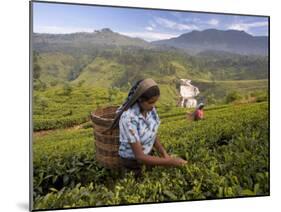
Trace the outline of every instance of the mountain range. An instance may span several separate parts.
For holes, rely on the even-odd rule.
[[[244,31],[232,30],[222,31],[224,30],[210,29],[202,31],[193,31],[188,33],[182,34],[178,37],[150,42],[145,41],[139,38],[134,38],[115,32],[108,28],[105,28],[99,31],[97,30],[91,33],[87,32],[82,32],[67,34],[55,34],[33,33],[33,49],[39,51],[56,51],[68,48],[84,48],[85,52],[90,47],[96,46],[103,47],[101,46],[130,47],[137,47],[147,49],[170,49],[175,48],[183,51],[189,54],[197,54],[206,51],[221,51],[245,55],[261,55],[265,56],[268,55],[268,36],[252,36]]]
[[[131,46],[145,48],[150,48],[152,47],[150,43],[138,38],[133,38],[123,35],[122,35],[107,28],[100,30],[101,31],[96,30],[92,32],[81,32],[66,34],[59,34],[37,33],[33,33],[33,49],[37,51],[57,51],[62,50],[66,48],[75,48],[86,49],[89,47],[97,47],[110,46],[114,47],[123,46]]]
[[[268,36],[253,36],[245,32],[246,31],[230,30],[225,31],[214,29],[209,29],[202,31],[197,31],[195,30],[189,33],[186,33],[174,38],[163,40],[155,41],[151,44],[169,46],[178,48],[183,49],[187,52],[191,54],[196,54],[205,51],[212,50],[219,51],[223,51],[245,55],[268,55]]]
[[[230,90],[237,90],[241,88],[248,91],[264,89],[267,83],[268,75],[268,57],[266,56],[268,47],[266,41],[268,37],[255,37],[241,31],[233,31],[206,30],[201,32],[195,31],[167,40],[148,42],[138,38],[134,38],[118,33],[107,28],[89,33],[84,32],[68,34],[48,34],[34,33],[32,42],[34,53],[33,67],[37,67],[34,71],[35,89],[40,89],[46,87],[59,86],[68,83],[75,85],[84,84],[88,86],[109,88],[114,87],[126,89],[129,82],[133,83],[140,79],[150,77],[156,80],[167,97],[177,92],[176,84],[180,78],[190,79],[198,85],[203,93],[211,91],[221,96]],[[220,87],[218,82],[227,81],[229,86]]]

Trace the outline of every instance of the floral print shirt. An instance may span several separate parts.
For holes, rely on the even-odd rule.
[[[152,149],[156,138],[158,128],[160,124],[160,120],[156,111],[155,106],[151,111],[147,112],[146,118],[141,114],[139,105],[136,103],[130,108],[122,113],[119,122],[120,138],[119,155],[123,158],[127,158],[134,159],[135,156],[131,147],[130,143],[134,143],[138,141],[141,143],[143,150],[144,154],[149,154]]]

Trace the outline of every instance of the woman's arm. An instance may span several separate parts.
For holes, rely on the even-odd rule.
[[[158,136],[157,135],[154,145],[155,149],[161,154],[161,156],[165,158],[169,157],[169,156],[165,149],[160,142],[160,140]]]
[[[130,143],[136,159],[141,162],[147,165],[151,165],[170,166],[179,166],[183,165],[187,163],[186,161],[180,158],[173,158],[171,157],[163,158],[147,155],[144,154],[142,148],[142,147],[139,141],[138,141],[134,143]]]

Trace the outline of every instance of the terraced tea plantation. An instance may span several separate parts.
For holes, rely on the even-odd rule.
[[[204,121],[192,122],[186,119],[186,109],[164,107],[160,106],[158,110],[161,120],[159,135],[162,143],[170,155],[184,157],[189,163],[181,168],[170,168],[156,167],[151,170],[143,168],[141,177],[136,180],[132,172],[114,171],[108,170],[98,165],[95,158],[93,130],[86,113],[83,120],[68,125],[80,124],[79,127],[75,127],[45,131],[34,132],[33,139],[34,191],[34,209],[49,209],[75,207],[124,204],[203,199],[212,199],[229,197],[269,195],[269,149],[268,102],[252,103],[253,104],[226,105],[210,108],[206,108]],[[34,125],[41,129],[53,129],[52,125],[46,122],[42,123],[38,122]],[[90,110],[90,106],[84,110]],[[93,103],[89,100],[89,105]]]

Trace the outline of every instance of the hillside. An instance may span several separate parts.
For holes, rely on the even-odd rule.
[[[160,86],[162,94],[161,103],[176,105],[179,95],[179,79],[183,78],[190,79],[198,86],[201,92],[200,98],[213,98],[223,101],[226,95],[235,90],[244,96],[257,91],[262,91],[267,94],[268,64],[268,57],[260,55],[243,55],[233,52],[213,49],[211,50],[205,50],[195,55],[188,54],[182,50],[174,47],[160,46],[156,47],[151,44],[140,39],[128,37],[112,31],[109,29],[104,29],[91,33],[56,34],[34,34],[33,42],[34,48],[34,86],[35,90],[44,90],[54,87],[74,86],[74,87],[83,85],[95,88],[114,89],[118,89],[126,93],[131,85],[139,79],[149,77],[153,78]],[[241,36],[241,33],[247,37],[244,32],[230,32],[234,35]],[[223,33],[218,31],[210,30],[204,33]],[[191,36],[182,35],[183,39]],[[212,36],[211,37],[215,43],[216,39]],[[197,39],[199,43],[200,35]]]
[[[252,101],[266,100],[268,93],[268,80],[264,79],[265,80],[244,80],[222,81],[217,81],[197,80],[193,80],[193,84],[201,89],[198,98],[209,103],[207,104],[214,104],[218,103],[223,100],[225,100],[228,95],[232,93],[236,93],[244,99],[244,101]]]
[[[132,46],[146,48],[152,48],[151,44],[141,39],[137,38],[133,38],[123,35],[122,35],[107,28],[99,30],[101,31],[96,30],[91,33],[87,32],[80,32],[68,34],[55,34],[37,33],[33,33],[33,40],[32,38],[33,46],[33,50],[41,52],[50,52],[61,51],[74,54],[75,56],[77,53],[77,49],[81,53],[94,53],[96,49],[105,46],[109,47]]]
[[[195,56],[191,56],[173,51],[148,50],[139,48],[121,48],[117,51],[116,49],[106,49],[94,55],[88,54],[83,54],[78,57],[73,56],[69,54],[61,52],[52,53],[52,52],[39,54],[38,64],[41,66],[41,72],[42,80],[48,84],[53,80],[58,81],[67,81],[76,83],[83,80],[88,84],[92,84],[96,77],[106,78],[108,83],[113,86],[122,87],[123,83],[132,82],[144,77],[150,76],[161,81],[170,82],[181,78],[185,78],[211,80],[251,80],[264,79],[268,78],[268,58],[259,56],[246,56],[226,54],[217,56],[208,52]]]
[[[224,31],[215,29],[206,29],[208,30],[199,31],[195,30],[189,33],[186,33],[174,38],[152,42],[152,44],[159,45],[163,45],[170,46],[186,50],[189,54],[195,54],[203,51],[210,50],[225,51],[245,55],[268,55],[268,37],[264,36],[253,36],[245,32],[246,31],[228,30]]]

